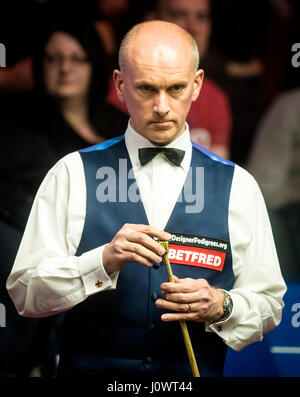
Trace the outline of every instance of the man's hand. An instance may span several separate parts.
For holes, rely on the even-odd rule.
[[[125,224],[119,231],[108,245],[103,249],[102,260],[107,273],[109,274],[113,272],[122,270],[126,262],[133,261],[140,263],[146,266],[152,266],[154,262],[159,263],[162,259],[162,255],[165,253],[165,249],[151,237],[156,237],[161,240],[170,240],[171,235],[152,226],[137,224]]]
[[[198,322],[213,321],[217,321],[223,316],[223,311],[224,293],[220,290],[209,285],[205,279],[192,279],[190,278],[180,279],[174,276],[175,282],[166,282],[161,285],[161,290],[162,298],[156,299],[156,306],[168,310],[176,312],[172,313],[163,314],[161,318],[165,321],[192,320]]]

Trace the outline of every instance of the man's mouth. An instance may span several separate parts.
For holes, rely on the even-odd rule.
[[[172,120],[163,120],[161,121],[152,121],[152,123],[158,126],[167,126],[172,123]]]

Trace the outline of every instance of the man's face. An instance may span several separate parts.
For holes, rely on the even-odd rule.
[[[191,102],[196,100],[200,91],[203,78],[203,70],[196,71],[194,66],[192,52],[181,46],[177,49],[162,45],[158,45],[148,51],[137,46],[129,51],[126,64],[122,71],[114,71],[114,78],[117,91],[121,100],[125,100],[130,116],[131,124],[135,131],[157,145],[166,145],[185,132],[185,120],[190,108]]]
[[[198,46],[200,57],[204,56],[209,44],[211,31],[210,8],[210,0],[158,0],[157,17],[163,20],[175,23],[190,33],[194,38]]]

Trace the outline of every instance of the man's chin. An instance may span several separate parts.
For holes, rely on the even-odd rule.
[[[138,133],[148,140],[152,143],[159,146],[164,146],[170,143],[183,133],[185,129],[185,127],[182,128],[182,132],[180,132],[178,126],[175,122],[171,121],[166,126],[165,123],[162,129],[158,123],[154,123],[152,122],[148,123],[139,129],[132,126],[135,130]]]
[[[150,134],[148,138],[152,143],[160,146],[164,146],[170,143],[178,137],[178,134],[176,130],[172,129],[164,130],[166,129],[156,129],[155,131]]]

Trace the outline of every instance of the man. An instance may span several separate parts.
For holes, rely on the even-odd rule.
[[[187,119],[190,129],[190,133],[193,141],[226,159],[230,159],[231,132],[232,130],[232,115],[230,102],[226,93],[216,82],[210,75],[210,68],[206,68],[205,71],[207,79],[204,80],[201,93],[196,101],[192,103]],[[210,0],[157,0],[154,4],[154,11],[147,13],[147,19],[158,19],[170,22],[176,23],[191,34],[197,43],[200,57],[200,65],[205,65],[206,59],[212,53],[209,48],[212,28],[211,15],[211,4]]]
[[[189,330],[201,376],[218,376],[222,374],[227,345],[239,350],[248,344],[258,340],[280,322],[285,284],[282,278],[263,200],[256,184],[246,171],[191,143],[186,118],[192,101],[197,100],[203,79],[203,70],[198,69],[198,50],[193,38],[176,24],[160,21],[138,24],[124,38],[120,51],[120,70],[114,70],[114,79],[119,97],[126,102],[131,117],[125,135],[65,157],[51,170],[39,189],[13,269],[7,283],[8,290],[20,314],[27,316],[47,316],[64,311],[59,370],[61,375],[92,374],[139,374],[192,376],[177,320],[189,320]],[[154,238],[170,241],[169,255],[175,276],[175,282],[167,282],[167,274],[161,259],[165,250]]]

